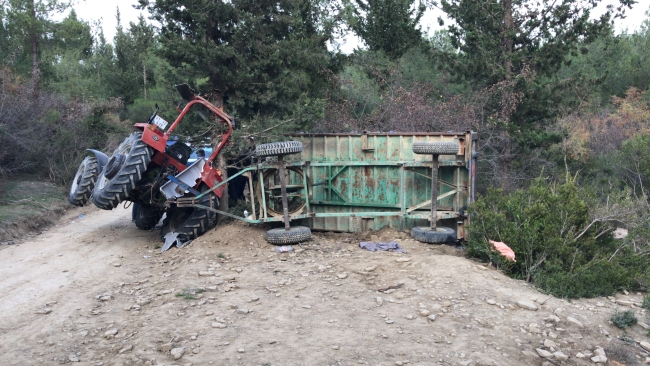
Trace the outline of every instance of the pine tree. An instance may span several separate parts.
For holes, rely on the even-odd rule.
[[[418,24],[426,8],[422,2],[416,7],[413,0],[353,0],[353,2],[345,1],[346,8],[348,13],[347,20],[354,32],[364,40],[370,51],[382,51],[393,60],[399,58],[410,48],[421,44],[423,40],[422,33]]]
[[[333,22],[329,16],[327,1],[311,0],[283,0],[275,1],[243,0],[224,1],[220,0],[197,0],[190,2],[179,0],[139,0],[141,8],[147,8],[154,19],[162,24],[159,53],[172,65],[190,74],[194,80],[205,78],[207,85],[200,86],[203,92],[209,92],[215,100],[221,100],[227,105],[229,112],[235,112],[239,118],[252,118],[259,115],[280,117],[289,114],[296,105],[318,97],[327,83],[327,71],[336,59],[328,52],[326,45],[331,38]]]

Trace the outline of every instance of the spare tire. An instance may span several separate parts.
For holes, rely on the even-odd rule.
[[[265,236],[265,240],[271,244],[278,245],[286,245],[295,244],[311,239],[311,232],[308,227],[298,226],[294,226],[287,230],[283,227],[274,229],[267,231]]]
[[[294,154],[302,152],[303,148],[302,143],[297,141],[288,141],[284,142],[279,142],[263,144],[256,146],[255,154],[259,157],[273,156]]]
[[[136,227],[142,230],[149,230],[153,229],[163,216],[164,211],[156,207],[148,205],[143,205],[139,203],[135,202],[132,209],[132,219],[135,223]]]
[[[165,242],[165,237],[168,233],[175,232],[179,234],[177,238],[182,242],[192,240],[202,235],[208,230],[216,225],[216,213],[205,209],[193,207],[177,207],[174,205],[167,210],[166,215],[160,234],[161,241]],[[212,192],[200,198],[197,204],[215,209],[219,206],[218,196]],[[206,192],[209,188],[203,183],[199,188],[199,192]]]
[[[95,205],[101,209],[110,210],[114,208],[121,202],[127,199],[130,193],[136,186],[145,172],[153,154],[153,150],[145,143],[141,140],[142,132],[135,132],[125,139],[115,151],[102,171],[99,175],[94,189],[92,195],[92,200]]]
[[[459,153],[459,144],[455,142],[435,142],[425,141],[423,142],[414,142],[412,146],[412,151],[416,154],[439,155],[455,155]]]
[[[81,163],[72,182],[68,198],[69,203],[75,206],[84,206],[88,201],[91,195],[98,176],[98,164],[97,159],[93,156],[87,156]]]
[[[437,244],[452,243],[456,241],[456,234],[455,230],[446,227],[442,227],[438,226],[437,228],[433,230],[429,227],[413,227],[411,230],[411,236],[416,240],[426,243],[433,244]]]

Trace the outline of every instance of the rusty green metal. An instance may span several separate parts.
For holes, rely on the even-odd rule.
[[[431,218],[431,176],[432,156],[412,153],[413,142],[420,141],[455,142],[459,144],[459,153],[455,155],[441,155],[439,159],[437,203],[436,215],[441,225],[455,229],[459,239],[467,239],[466,229],[470,221],[466,209],[474,197],[477,134],[469,131],[461,133],[378,133],[356,134],[292,134],[287,136],[302,143],[304,148],[301,154],[285,156],[288,172],[293,172],[283,181],[291,190],[290,198],[304,200],[304,204],[290,214],[290,220],[306,220],[312,229],[330,231],[357,232],[380,229],[386,225],[398,230],[404,230],[416,226],[429,226]],[[245,170],[212,188],[213,190],[247,171],[257,171],[259,177],[263,177],[257,184],[257,199],[259,203],[259,218],[255,220],[239,217],[213,209],[217,213],[252,223],[284,221],[274,201],[280,200],[277,170],[277,164],[265,162]],[[177,205],[199,207],[196,203],[199,198],[180,198]]]
[[[293,134],[288,136],[303,143],[303,154],[287,157],[288,161],[303,165],[312,184],[309,194],[310,211],[316,214],[310,221],[312,229],[350,232],[370,230],[378,230],[387,225],[400,231],[415,226],[429,226],[425,217],[431,208],[431,156],[413,154],[412,149],[413,141],[428,141],[458,142],[460,155],[451,156],[445,155],[440,156],[438,195],[438,217],[444,221],[440,224],[459,230],[459,237],[465,237],[464,228],[469,221],[464,212],[473,197],[474,181],[472,174],[476,148],[477,134],[470,132],[457,133],[378,133],[356,134]],[[392,216],[365,216],[356,214],[369,211],[395,214]],[[334,214],[325,218],[323,214]]]

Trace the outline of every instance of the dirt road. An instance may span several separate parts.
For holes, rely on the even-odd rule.
[[[130,222],[130,211],[121,208],[111,211],[83,208],[69,211],[56,226],[23,243],[0,248],[0,365],[53,365],[61,363],[107,365],[483,365],[593,364],[607,358],[628,365],[645,363],[647,354],[634,340],[647,341],[646,331],[639,324],[627,332],[630,342],[619,341],[622,331],[607,323],[615,309],[635,311],[640,321],[645,322],[645,313],[633,304],[642,301],[640,293],[570,302],[545,296],[519,280],[515,281],[482,264],[465,259],[461,250],[446,246],[429,246],[410,240],[407,234],[385,230],[365,239],[397,240],[409,253],[368,252],[358,248],[359,237],[348,234],[320,234],[291,253],[277,253],[263,240],[264,228],[236,222],[216,228],[183,249],[173,249],[160,254],[158,232],[140,231]]]

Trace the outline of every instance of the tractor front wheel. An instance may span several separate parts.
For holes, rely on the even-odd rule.
[[[98,163],[95,157],[88,156],[82,161],[72,182],[68,198],[69,203],[75,206],[84,206],[88,201],[93,191],[98,175]]]
[[[160,220],[165,212],[153,206],[145,205],[138,203],[133,203],[132,214],[132,220],[134,221],[137,228],[143,230],[152,230]]]

